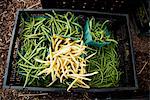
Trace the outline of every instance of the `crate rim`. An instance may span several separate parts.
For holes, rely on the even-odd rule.
[[[70,91],[77,92],[83,92],[83,91],[96,93],[99,92],[100,93],[101,92],[105,93],[103,92],[113,92],[128,91],[134,91],[138,89],[137,87],[117,87],[113,88],[103,88],[97,89],[99,88],[95,89],[96,88],[87,89],[79,88],[73,89]],[[35,91],[39,91],[40,89],[40,92],[68,92],[66,90],[68,89],[65,88],[57,88],[53,87],[55,88],[50,87],[48,88],[44,87],[46,88],[42,87],[27,87],[23,88],[23,86],[10,86],[6,85],[8,86],[3,86],[4,89],[13,89],[20,90]]]
[[[117,16],[126,17],[127,22],[127,26],[129,38],[129,42],[131,49],[130,47],[131,57],[133,58],[131,58],[133,65],[132,63],[134,78],[134,85],[136,86],[128,87],[122,87],[106,88],[101,88],[97,89],[99,88],[86,89],[82,89],[76,88],[78,89],[72,89],[78,92],[81,91],[86,90],[88,92],[107,92],[120,91],[124,91],[129,90],[127,91],[133,90],[137,90],[138,88],[137,75],[136,77],[135,62],[134,53],[133,49],[132,38],[129,26],[129,18],[128,14],[113,13],[103,12],[96,11],[84,10],[80,10],[64,9],[18,9],[16,13],[16,19],[15,17],[14,27],[12,33],[11,41],[10,42],[9,49],[7,57],[7,61],[5,70],[3,82],[3,86],[1,86],[5,89],[12,88],[10,89],[23,90],[25,89],[33,91],[36,90],[34,91],[39,91],[39,89],[42,91],[49,91],[53,92],[55,91],[59,91],[61,90],[65,92],[67,90],[64,88],[51,88],[35,87],[27,87],[23,88],[23,86],[10,86],[6,84],[7,82],[8,71],[10,66],[9,66],[12,54],[13,46],[14,46],[15,36],[17,32],[16,33],[16,28],[17,28],[19,15],[20,13],[25,11],[26,12],[41,12],[41,11],[45,12],[54,10],[55,11],[67,11],[83,13],[97,14],[101,14]]]
[[[115,13],[103,12],[88,10],[80,10],[66,9],[62,9],[52,8],[50,9],[18,9],[17,12],[28,11],[26,12],[31,12],[31,11],[35,12],[39,11],[37,12],[44,11],[53,11],[51,10],[58,11],[70,11],[75,12],[79,12],[83,13],[81,12],[86,13],[92,13],[95,14],[93,13],[98,14],[102,14],[113,15],[124,16],[125,17],[129,15],[126,13],[122,14],[124,13],[119,14],[121,13]]]

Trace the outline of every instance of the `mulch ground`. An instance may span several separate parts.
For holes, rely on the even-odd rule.
[[[4,1],[0,1],[0,88],[1,86],[0,93],[0,97],[1,97],[5,100],[19,99],[22,100],[26,99],[31,100],[31,99],[35,100],[40,99],[53,99],[51,98],[60,99],[77,99],[75,98],[82,99],[88,99],[92,98],[87,95],[89,94],[84,93],[80,95],[76,94],[68,93],[70,94],[59,94],[39,93],[35,93],[31,95],[29,95],[30,93],[26,91],[22,92],[21,92],[14,90],[9,89],[5,90],[2,89],[2,85],[4,72],[6,65],[7,56],[12,32],[17,9],[22,8],[26,8],[30,9],[32,8],[36,9],[37,8],[41,8],[40,0],[2,0]],[[150,90],[150,48],[150,42],[149,37],[141,37],[137,36],[135,29],[137,28],[131,27],[131,31],[133,39],[133,44],[135,52],[136,62],[136,68],[138,81],[140,90],[143,92],[148,91]],[[23,94],[25,93],[28,93],[28,95]]]

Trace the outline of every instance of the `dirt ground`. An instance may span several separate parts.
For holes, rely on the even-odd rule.
[[[14,90],[9,89],[5,90],[2,89],[2,85],[4,72],[6,65],[6,61],[9,47],[10,41],[11,36],[13,28],[17,9],[22,8],[32,9],[33,7],[34,9],[38,8],[42,9],[41,5],[40,0],[2,0],[4,1],[0,1],[0,88],[0,99],[2,98],[5,100],[19,99],[22,100],[29,100],[34,99],[32,100],[43,99],[67,99],[77,99],[75,98],[82,99],[91,99],[91,97],[86,94],[88,93],[84,93],[80,95],[76,94],[69,93],[67,94],[59,94],[39,93],[35,93],[31,96],[29,92],[27,93],[29,94],[23,94],[28,92],[24,91],[26,92],[21,92]],[[136,61],[136,68],[139,86],[139,91],[140,89],[143,93],[150,90],[150,47],[150,38],[148,37],[142,36],[138,36],[137,33],[136,29],[134,26],[134,22],[132,19],[131,24],[131,31],[133,40],[133,44],[135,53]]]

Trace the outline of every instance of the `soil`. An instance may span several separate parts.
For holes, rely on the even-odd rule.
[[[5,100],[10,100],[14,99],[23,100],[29,100],[34,99],[32,100],[43,99],[41,100],[46,99],[94,99],[91,97],[97,98],[96,96],[92,96],[86,93],[81,94],[69,93],[65,94],[61,93],[36,93],[32,94],[28,91],[18,91],[10,89],[2,89],[2,85],[4,72],[6,65],[7,56],[12,32],[17,9],[22,8],[27,8],[29,9],[34,8],[34,9],[38,8],[42,9],[41,5],[40,0],[2,0],[4,1],[0,1],[0,45],[0,99],[2,98]],[[150,89],[150,38],[145,36],[138,36],[137,33],[138,32],[136,26],[135,28],[135,23],[132,17],[131,18],[130,22],[132,37],[133,41],[133,45],[135,53],[136,67],[137,77],[139,85],[139,91],[143,93],[139,94],[137,93],[136,97],[143,98],[144,98],[144,94],[147,93],[147,97],[148,96]]]
[[[135,54],[136,68],[137,75],[139,87],[140,90],[146,91],[150,91],[150,37],[139,34],[136,34],[140,32],[139,31],[136,26],[135,23],[135,21],[133,17],[132,16],[130,23],[131,21],[130,26],[132,27],[130,27],[132,35],[133,45]]]

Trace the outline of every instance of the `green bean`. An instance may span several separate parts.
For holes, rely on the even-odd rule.
[[[101,29],[103,29],[104,25],[110,21],[108,20],[107,20],[101,25]]]
[[[29,70],[21,66],[18,67],[23,70],[27,73],[28,71]]]
[[[76,23],[72,22],[71,23],[76,26],[77,26],[82,29],[82,26]]]
[[[31,23],[25,21],[26,27],[28,27],[30,30],[31,26]]]
[[[45,49],[47,48],[44,47],[39,47],[41,48],[37,48],[37,52],[28,57],[28,60],[32,59],[34,56],[38,54],[40,50]]]
[[[30,28],[24,28],[21,32],[20,34],[24,34],[24,32],[29,31]]]
[[[80,18],[78,17],[74,17],[72,20],[72,22],[74,22],[78,20]]]
[[[109,84],[102,85],[101,87],[111,87],[113,83],[109,83]]]
[[[115,71],[117,76],[116,75],[116,80],[118,80],[118,72],[116,68],[117,67],[112,66],[114,70]]]
[[[100,67],[97,65],[96,65],[99,69],[98,70],[100,73],[102,78],[101,79],[100,83],[104,83],[103,82],[104,77]]]
[[[64,36],[67,36],[69,28],[66,24],[66,33],[65,31]]]
[[[31,63],[21,55],[19,51],[18,50],[18,54],[21,58],[22,59],[27,63],[31,65],[32,66],[34,65]]]
[[[40,78],[38,76],[31,75],[29,76],[35,79],[36,78]],[[23,73],[20,74],[26,76],[27,76],[27,74]],[[29,85],[30,85],[30,84],[29,83]]]
[[[57,19],[56,20],[56,21],[62,23],[63,24],[67,24],[67,22]]]
[[[72,33],[67,36],[71,36],[70,37],[76,33],[76,31],[73,31]]]
[[[39,34],[36,34],[24,35],[26,38],[29,38],[37,36],[42,35],[42,33],[37,33]]]
[[[42,20],[33,25],[33,26],[37,26],[42,24],[46,19],[47,18],[43,18]]]
[[[52,23],[52,33],[55,34],[54,25],[54,23]]]
[[[57,29],[57,32],[58,36],[61,30],[59,26],[56,22],[54,18],[54,23]]]
[[[32,56],[33,54],[37,49],[42,42],[46,40],[44,39],[40,41],[31,53]]]
[[[113,39],[107,39],[107,41],[113,42],[117,44],[119,43]]]
[[[62,24],[58,23],[57,23],[61,30],[62,28],[63,30],[63,28]]]
[[[69,20],[70,23],[74,18],[74,15],[73,14]],[[73,20],[73,22],[74,22],[74,21]]]
[[[45,57],[45,55],[47,52],[46,48],[43,52],[42,56],[44,57],[42,59],[46,58]]]
[[[108,71],[112,68],[110,67],[108,68],[104,71],[104,74],[108,73],[106,72]],[[109,61],[106,65],[107,66],[109,66],[112,62],[113,61]]]
[[[70,35],[72,31],[71,32],[71,27],[68,19],[66,15],[65,18],[67,22],[68,27],[70,31]]]
[[[28,84],[31,85],[35,80],[35,78],[40,78],[36,76],[34,77],[33,78]],[[39,70],[40,71],[36,71],[36,75],[41,71]]]
[[[38,67],[26,65],[22,64],[17,64],[19,65],[26,68],[35,69],[43,69],[43,67]]]
[[[48,16],[51,18],[52,20],[53,18],[53,16],[47,13],[44,14]]]
[[[34,33],[35,35],[42,24],[40,24],[35,28]]]
[[[25,82],[23,87],[25,87],[27,85],[29,78],[28,80],[29,76],[29,75],[32,69],[30,69],[28,73],[27,71]]]
[[[45,27],[41,26],[43,32],[46,36],[49,41],[50,43],[51,41],[51,40],[47,32],[45,30],[47,29]]]
[[[54,10],[52,10],[53,13],[56,18],[58,19],[58,17]]]
[[[27,52],[29,52],[29,53],[27,53],[24,56],[27,57],[27,60],[29,60],[34,57],[34,56],[37,55],[40,50],[44,49],[45,47],[42,47],[37,49],[37,53],[33,54],[36,51],[36,49],[40,45],[41,42],[39,42],[39,44],[38,43],[34,50],[32,51],[32,53],[30,52],[32,50],[32,48],[30,50],[28,49],[28,51]],[[23,59],[21,59],[17,62],[20,63],[20,61],[22,61]],[[27,57],[27,55],[30,55]],[[32,45],[32,44],[31,44]],[[32,47],[32,46],[31,46]]]

